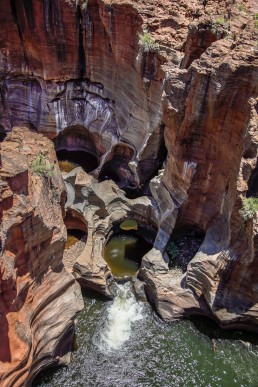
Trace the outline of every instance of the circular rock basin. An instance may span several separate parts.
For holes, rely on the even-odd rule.
[[[86,235],[84,231],[79,230],[75,229],[69,229],[67,233],[67,240],[65,244],[65,250],[67,250],[74,245],[79,242],[79,241],[84,239]]]
[[[138,236],[136,232],[131,231],[129,232],[125,232],[111,237],[106,246],[104,253],[104,257],[112,273],[116,277],[120,277],[132,276],[136,274],[140,267],[142,257],[152,248],[152,245],[142,238],[143,237]]]
[[[60,169],[63,172],[68,172],[72,171],[76,167],[80,166],[88,173],[92,172],[93,170],[97,168],[98,164],[97,158],[93,155],[87,152],[83,151],[76,151],[70,150],[70,151],[63,149],[61,150],[57,150],[56,152]]]

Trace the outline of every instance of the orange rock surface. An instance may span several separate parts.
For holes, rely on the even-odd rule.
[[[92,152],[99,163],[93,176],[106,178],[111,169],[121,189],[133,188],[133,193],[151,194],[155,201],[156,224],[159,228],[154,250],[144,258],[141,273],[145,288],[162,317],[169,321],[189,314],[202,313],[216,319],[223,326],[241,326],[258,329],[258,272],[257,215],[245,222],[239,212],[245,197],[256,190],[258,137],[257,132],[258,94],[257,24],[254,15],[258,8],[253,0],[236,3],[232,0],[178,1],[134,0],[89,0],[85,8],[85,2],[39,0],[13,1],[2,0],[2,11],[0,15],[0,136],[12,131],[1,147],[1,228],[1,309],[3,345],[0,350],[5,385],[22,383],[27,377],[32,378],[38,370],[50,361],[56,341],[50,343],[45,362],[46,340],[52,340],[45,332],[51,324],[51,313],[57,313],[61,325],[56,337],[72,326],[73,317],[80,306],[78,287],[61,264],[65,233],[61,211],[63,205],[62,180],[55,172],[54,178],[45,180],[31,172],[30,162],[42,148],[46,149],[50,161],[55,162],[54,149],[46,139],[26,130],[11,129],[16,125],[23,125],[54,140],[56,148],[85,149]],[[178,230],[188,229],[201,231],[205,236],[199,251],[190,263],[185,274],[178,277],[168,270],[162,256],[166,242],[174,228]],[[139,33],[150,34],[156,46],[148,53],[140,46]],[[73,297],[69,291],[74,286],[78,301],[67,306],[62,297]],[[92,228],[92,239],[99,234]],[[101,207],[103,218],[109,214]],[[63,321],[62,312],[68,317]]]
[[[56,162],[55,154],[52,143],[42,136],[31,132],[26,128],[13,128],[12,132],[1,145],[1,200],[0,205],[1,227],[0,284],[0,323],[1,335],[0,358],[0,376],[1,386],[21,386],[29,377],[33,377],[43,366],[56,362],[67,362],[67,356],[66,340],[60,343],[60,334],[67,338],[68,344],[72,337],[74,318],[83,305],[79,286],[71,275],[67,273],[63,266],[62,261],[66,232],[62,217],[62,209],[65,198],[64,186]],[[48,163],[54,166],[53,175],[50,176],[34,173],[32,163],[38,155],[41,151]]]

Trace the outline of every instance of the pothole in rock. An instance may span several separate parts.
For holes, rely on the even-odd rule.
[[[98,161],[96,157],[88,152],[78,150],[74,151],[63,149],[64,150],[60,150],[56,151],[56,153],[59,165],[61,172],[68,172],[72,171],[75,167],[81,166],[87,173],[91,172],[97,168],[98,166]]]
[[[58,159],[60,168],[62,172],[69,172],[76,167],[81,166],[88,174],[97,168],[99,164],[99,159],[101,155],[96,148],[96,144],[99,140],[98,135],[91,133],[84,127],[75,125],[68,127],[59,133],[53,141],[55,146],[57,158]]]
[[[169,258],[169,269],[177,274],[183,273],[187,271],[187,266],[194,257],[198,251],[204,239],[204,234],[198,231],[193,231],[185,233],[181,231],[179,232],[175,232],[171,237],[167,245],[166,250],[168,254]]]
[[[135,220],[129,220],[129,219],[120,224],[120,227],[115,227],[112,235],[105,246],[104,257],[114,277],[120,278],[131,277],[136,274],[140,267],[142,258],[152,247],[152,243],[153,237],[152,233],[140,226],[138,224]]]
[[[67,240],[65,244],[65,249],[63,257],[63,262],[66,268],[70,270],[72,270],[72,268],[76,260],[83,251],[85,247],[87,239],[87,235],[84,231],[76,229],[71,229],[67,231]]]

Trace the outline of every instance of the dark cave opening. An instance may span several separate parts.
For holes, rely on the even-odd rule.
[[[55,145],[56,153],[59,163],[60,168],[62,172],[69,172],[77,166],[81,166],[88,174],[97,168],[99,164],[99,158],[101,155],[101,153],[97,151],[96,145],[100,141],[97,135],[89,132],[85,127],[77,126],[71,126],[59,133],[57,137],[53,140]]]
[[[127,144],[121,143],[114,146],[111,153],[109,158],[104,164],[100,172],[99,177],[99,181],[109,180],[113,180],[120,188],[126,192],[128,187],[133,190],[137,188],[135,180],[134,175],[129,166],[129,162],[133,159],[134,154],[134,150]]]
[[[6,133],[0,130],[0,142],[3,142],[5,139],[7,135]]]
[[[65,249],[67,250],[72,246],[81,241],[85,243],[87,238],[87,234],[83,231],[79,229],[75,229],[75,228],[73,229],[68,229],[67,232],[67,240],[65,245]]]
[[[194,258],[204,240],[205,236],[205,232],[197,227],[193,226],[179,226],[181,227],[176,227],[171,236],[166,248],[169,258],[169,268],[172,269],[178,268],[182,270],[183,273],[186,272],[188,263]]]
[[[248,182],[248,190],[246,194],[246,197],[258,197],[258,166],[256,166],[256,167],[253,171]]]
[[[81,166],[85,171],[85,172],[89,173],[96,169],[98,166],[98,161],[97,157],[90,153],[82,150],[73,150],[61,149],[56,151],[57,158],[59,162],[59,166],[61,171],[64,172],[69,172],[73,169],[78,166]]]
[[[65,225],[67,229],[67,240],[65,245],[65,249],[67,250],[72,246],[79,242],[80,241],[84,243],[85,244],[87,240],[88,231],[87,226],[82,215],[77,212],[69,210],[66,215],[64,221]]]

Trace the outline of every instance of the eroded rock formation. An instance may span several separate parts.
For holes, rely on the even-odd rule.
[[[107,283],[110,273],[103,259],[103,246],[113,224],[130,215],[157,228],[157,234],[153,249],[144,257],[139,275],[148,297],[155,305],[161,316],[168,320],[196,313],[209,315],[225,327],[242,326],[257,329],[257,274],[257,215],[245,222],[239,213],[244,197],[257,194],[257,123],[258,99],[257,24],[254,19],[255,5],[253,1],[196,1],[116,0],[112,1],[92,0],[85,2],[40,0],[21,2],[3,0],[0,37],[0,129],[2,138],[16,125],[24,125],[43,134],[53,140],[57,151],[72,152],[83,151],[91,155],[96,162],[89,175],[78,169],[64,176],[68,194],[67,213],[84,224],[88,234],[85,248],[74,264],[73,273],[81,283],[108,294]],[[164,260],[166,244],[174,228],[200,230],[205,236],[203,243],[184,274],[170,270]],[[140,46],[138,33],[148,32],[158,45],[146,53]],[[27,175],[22,171],[14,175],[12,184],[22,187]],[[2,196],[10,211],[14,205],[7,189]],[[52,198],[50,191],[45,196]]]
[[[41,135],[31,133],[26,127],[21,128],[14,128],[1,145],[1,193],[0,214],[1,218],[0,293],[0,323],[1,335],[0,358],[0,380],[1,386],[20,386],[32,379],[41,368],[50,364],[60,364],[69,362],[69,351],[74,330],[74,318],[83,305],[79,286],[72,275],[65,270],[62,261],[66,232],[62,217],[62,210],[65,199],[64,185],[57,164],[53,145]],[[35,174],[31,163],[37,158],[41,149],[44,154],[44,158],[55,165],[52,176]]]
[[[74,257],[73,274],[82,286],[91,288],[110,296],[111,296],[108,284],[112,276],[103,256],[104,248],[106,241],[112,232],[113,227],[119,224],[123,219],[130,218],[135,219],[148,230],[153,233],[157,228],[159,215],[159,211],[158,207],[153,199],[147,196],[136,199],[129,199],[125,197],[125,192],[119,189],[117,185],[111,180],[105,181],[100,183],[94,178],[85,173],[81,168],[77,168],[69,173],[63,175],[67,190],[68,195],[68,199],[66,203],[66,210],[74,220],[75,225],[81,217],[84,219],[88,232],[87,242],[85,248],[80,255]]]

